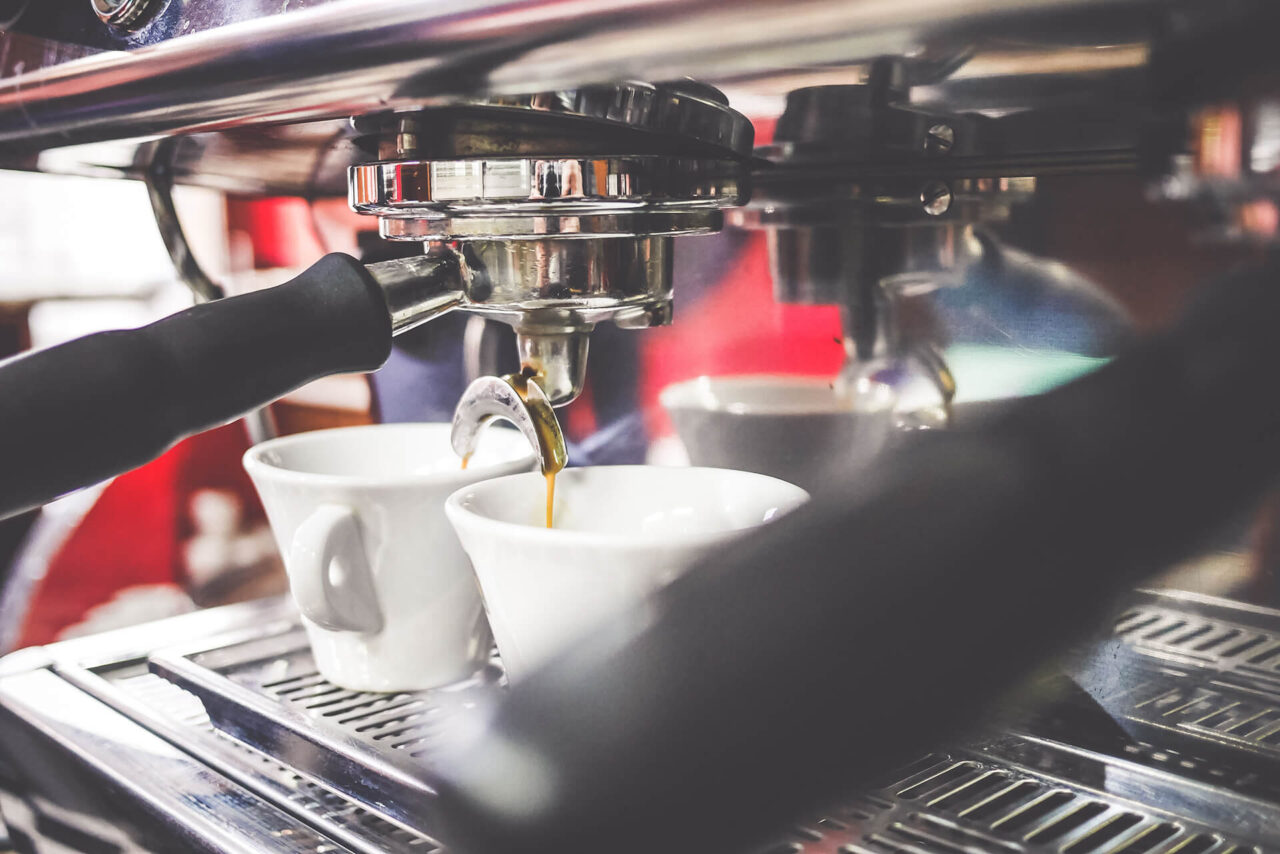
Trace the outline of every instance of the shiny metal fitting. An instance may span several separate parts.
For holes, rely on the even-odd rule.
[[[142,23],[156,5],[155,0],[90,0],[90,4],[94,12],[102,22],[119,29],[131,29]]]
[[[553,474],[563,469],[567,463],[567,452],[562,432],[549,400],[540,386],[538,378],[523,374],[500,377],[482,377],[472,382],[464,392],[455,410],[451,434],[451,443],[454,450],[463,460],[469,459],[476,449],[481,431],[494,420],[506,420],[520,430],[537,454],[543,474]]]
[[[732,161],[651,155],[589,158],[495,158],[434,161],[410,160],[377,162],[353,166],[348,173],[349,205],[359,213],[379,216],[382,237],[394,240],[540,239],[556,235],[569,238],[704,233],[720,228],[719,210],[739,204],[745,199],[742,166]]]
[[[589,333],[598,322],[608,319],[627,329],[669,324],[671,318],[672,262],[669,237],[649,237],[583,241],[475,241],[461,244],[461,251],[440,243],[429,243],[425,255],[372,264],[366,267],[383,292],[390,313],[393,335],[404,332],[455,308],[503,321],[514,327],[523,366],[536,377],[552,406],[563,406],[576,398],[584,386]]]
[[[440,264],[423,260],[420,277],[401,267],[388,271],[393,322],[397,329],[454,307],[507,322],[515,329],[524,367],[552,406],[571,402],[583,390],[589,333],[598,321],[613,320],[622,328],[642,328],[671,322],[672,236],[713,232],[723,225],[723,210],[743,204],[752,126],[715,89],[689,80],[666,84],[626,84],[398,114],[389,113],[358,121],[355,128],[377,143],[379,161],[352,166],[348,172],[348,203],[357,212],[378,217],[380,234],[387,239],[456,247],[458,286],[443,284]]]
[[[544,331],[517,328],[517,346],[524,375],[536,377],[537,383],[553,406],[561,406],[570,402],[580,394],[585,384],[590,328]]]
[[[461,244],[468,311],[507,321],[519,330],[524,324],[531,328],[571,328],[595,323],[622,313],[633,315],[637,309],[670,303],[673,265],[670,238],[653,236],[591,240],[469,241]]]

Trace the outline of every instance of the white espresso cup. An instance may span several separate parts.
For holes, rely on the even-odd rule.
[[[553,529],[545,526],[545,481],[541,473],[520,474],[473,484],[454,493],[446,503],[446,512],[474,565],[498,648],[510,681],[520,680],[549,657],[600,622],[623,619],[647,620],[649,595],[729,539],[777,518],[807,500],[807,492],[791,484],[768,476],[726,469],[641,466],[603,466],[565,469],[556,483]]]
[[[378,691],[416,690],[443,685],[470,676],[488,658],[490,638],[473,572],[443,512],[444,500],[455,490],[488,478],[531,470],[535,460],[526,440],[516,430],[488,429],[465,470],[451,447],[449,424],[389,424],[314,431],[271,440],[249,449],[243,462],[256,487],[283,557],[320,674],[347,689]]]
[[[781,375],[716,376],[705,376],[666,387],[659,396],[693,465],[737,468],[777,477],[814,491],[847,474],[848,467],[870,459],[887,445],[892,435],[891,407],[856,413],[851,399],[836,392],[830,379]]]

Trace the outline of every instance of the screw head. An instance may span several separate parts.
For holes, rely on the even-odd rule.
[[[927,154],[942,155],[949,153],[954,146],[955,138],[954,128],[941,122],[932,126],[927,130],[923,144],[924,150]]]
[[[929,216],[940,216],[948,211],[952,203],[953,198],[952,193],[948,185],[941,181],[931,181],[921,189],[920,197],[923,209]]]
[[[132,29],[143,20],[155,4],[155,0],[89,0],[94,12],[101,21],[113,27],[124,29]]]

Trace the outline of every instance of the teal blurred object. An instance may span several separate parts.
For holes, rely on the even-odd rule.
[[[1093,371],[1107,363],[1110,359],[1054,350],[1038,350],[975,344],[958,344],[945,350],[945,358],[956,381],[956,404],[1026,396],[1045,392]]]

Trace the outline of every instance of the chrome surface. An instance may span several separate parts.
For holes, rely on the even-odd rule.
[[[64,789],[22,790],[11,775],[0,775],[0,801],[17,828],[61,822],[118,843],[138,804],[158,810],[156,823],[184,835],[190,850],[335,851],[437,851],[430,759],[448,740],[450,731],[486,714],[485,706],[503,690],[498,663],[457,687],[412,694],[374,694],[342,690],[319,677],[296,616],[286,601],[277,600],[226,608],[11,656],[0,667],[0,710],[9,733],[41,747],[41,766],[63,773],[74,765],[85,780],[109,767],[126,776],[109,823],[82,804],[68,806]],[[1274,793],[1277,766],[1270,757],[1249,776],[1227,761],[1236,754],[1219,750],[1216,762],[1128,741],[1112,754],[1027,732],[986,733],[926,756],[871,789],[841,797],[806,814],[782,837],[753,848],[748,854],[950,854],[993,851],[1035,854],[1218,854],[1271,851],[1280,845],[1280,802]],[[1255,657],[1280,641],[1280,614],[1197,597],[1140,594],[1118,623],[1119,642],[1148,654],[1234,657],[1229,648],[1265,635],[1250,647]],[[10,760],[16,743],[0,736],[1,757]],[[1144,638],[1180,618],[1186,626]]]
[[[60,676],[171,741],[181,742],[184,748],[210,767],[265,798],[353,850],[373,854],[380,852],[428,852],[438,850],[438,842],[399,826],[308,779],[274,758],[250,748],[215,730],[198,698],[166,680],[149,672],[144,663],[130,662],[92,672],[66,668],[58,670]]]
[[[173,199],[173,163],[176,139],[159,140],[150,145],[145,156],[146,165],[143,179],[147,190],[157,227],[178,276],[191,291],[198,302],[206,302],[218,299],[225,295],[224,289],[210,278],[194,256],[180,221]]]
[[[379,233],[386,240],[422,242],[462,239],[476,241],[546,241],[550,235],[563,242],[602,238],[630,238],[640,236],[671,236],[704,234],[719,230],[723,215],[717,210],[654,211],[641,209],[632,211],[594,213],[544,214],[534,215],[496,211],[464,217],[424,218],[379,217]]]
[[[923,186],[920,193],[920,201],[924,212],[930,216],[940,216],[948,212],[951,206],[953,199],[951,188],[943,181],[931,181]]]
[[[345,800],[283,765],[215,732],[196,698],[146,671],[146,653],[168,644],[223,643],[298,629],[296,613],[284,598],[226,607],[13,654],[0,663],[0,714],[5,716],[5,732],[26,744],[41,745],[28,761],[0,775],[0,805],[9,824],[41,853],[47,844],[71,844],[75,850],[98,850],[102,846],[120,845],[126,850],[333,852],[432,851],[437,845]],[[94,767],[101,761],[128,779],[129,790],[113,792]],[[46,744],[41,733],[57,731],[68,738]],[[12,741],[3,749],[6,763],[15,755]],[[142,804],[151,811],[138,817]]]
[[[555,136],[580,134],[580,145],[619,146],[623,152],[648,145],[632,134],[660,126],[668,143],[684,149],[730,138],[749,146],[750,122],[727,107],[716,90],[688,81],[655,87],[627,84],[584,92],[567,92],[535,102],[500,98],[486,104],[483,131],[470,113],[445,110],[437,128],[433,111],[426,110],[393,119],[374,117],[356,121],[356,128],[377,138],[379,151],[399,158],[355,165],[348,170],[348,200],[353,211],[379,217],[379,234],[390,240],[460,243],[463,293],[441,298],[443,308],[458,307],[506,321],[515,327],[522,362],[555,406],[574,400],[584,387],[588,334],[597,321],[611,317],[629,328],[657,325],[668,319],[671,286],[670,235],[710,232],[720,227],[719,209],[744,202],[742,164],[729,160],[642,153],[593,157],[503,156],[440,160],[404,159],[427,150],[464,146],[502,152],[525,131],[523,111],[559,104],[542,128],[549,150],[556,148]],[[465,396],[457,414],[465,417],[472,403]],[[588,112],[598,121],[588,126],[579,120]]]
[[[1139,737],[1192,753],[1210,751],[1236,764],[1264,769],[1272,775],[1280,768],[1280,626],[1270,613],[1253,613],[1232,603],[1186,595],[1154,595],[1127,610],[1117,621],[1117,640],[1098,648],[1086,663],[1080,682],[1127,730]]]
[[[585,385],[589,333],[597,322],[609,318],[626,328],[641,328],[669,323],[672,268],[669,237],[589,239],[585,240],[556,240],[466,241],[456,250],[437,242],[428,242],[426,255],[371,264],[366,267],[382,289],[391,315],[393,334],[401,334],[455,308],[503,321],[514,327],[522,364],[556,407],[575,400]]]
[[[928,128],[923,145],[925,153],[933,155],[945,155],[951,151],[955,143],[955,131],[950,125],[939,123]]]
[[[581,328],[607,318],[623,316],[634,320],[645,317],[661,321],[663,313],[651,311],[670,304],[673,270],[670,238],[657,236],[588,240],[466,241],[461,248],[467,281],[467,310],[510,322],[519,331]]]
[[[517,332],[516,345],[523,373],[535,378],[537,386],[555,406],[567,404],[581,392],[586,382],[586,366],[589,347],[589,333],[580,329],[564,331],[558,329],[540,330],[523,324]]]
[[[144,21],[147,15],[155,11],[157,0],[89,0],[92,10],[102,22],[118,29],[127,30],[137,29]]]
[[[1017,737],[991,740],[971,748],[926,756],[882,788],[855,796],[803,818],[788,837],[757,850],[756,854],[807,854],[812,851],[857,854],[925,852],[1007,852],[1093,854],[1104,852],[1260,852],[1250,841],[1271,841],[1272,832],[1224,825],[1227,816],[1211,808],[1184,813],[1153,809],[1144,803],[1168,794],[1166,781],[1135,765],[1072,752],[1052,743]],[[1196,795],[1214,799],[1213,790],[1174,793],[1179,800]],[[1274,808],[1264,805],[1258,820],[1273,819]]]
[[[421,694],[382,694],[346,691],[325,681],[317,674],[304,635],[296,631],[192,655],[156,654],[149,659],[153,671],[199,698],[213,723],[221,731],[272,756],[287,757],[290,766],[326,782],[332,788],[410,828],[422,831],[430,821],[433,797],[428,768],[432,749],[447,720],[472,710],[496,690],[501,671],[492,667],[464,684]]]
[[[998,119],[983,121],[957,117],[949,120],[905,105],[909,69],[902,61],[882,60],[872,65],[860,83],[807,86],[789,91],[772,143],[759,151],[773,166],[757,175],[750,204],[727,215],[732,225],[766,230],[775,295],[780,301],[835,305],[842,308],[846,359],[835,383],[860,413],[879,413],[889,401],[900,429],[913,430],[948,426],[956,382],[943,356],[942,332],[937,323],[903,323],[907,305],[929,290],[958,283],[983,254],[972,227],[1008,219],[1012,205],[1032,197],[1037,178],[1006,173],[1018,164],[1004,156]]]
[[[55,52],[35,70],[8,68],[9,81],[0,91],[0,139],[28,149],[205,129],[228,125],[332,118],[423,105],[425,101],[553,91],[629,79],[678,79],[688,75],[717,84],[886,55],[905,55],[948,36],[963,55],[971,42],[1019,35],[1024,43],[1051,42],[1049,16],[1074,14],[1086,45],[1133,41],[1133,8],[1163,9],[1183,5],[1170,0],[1114,0],[1105,4],[1083,0],[918,0],[890,5],[812,0],[787,5],[693,0],[657,10],[644,0],[586,8],[573,2],[424,4],[392,0],[340,0],[250,20],[177,8],[163,36],[132,51],[56,62],[65,55]]]
[[[536,213],[579,210],[586,213],[608,204],[705,207],[726,206],[737,203],[736,185],[730,184],[728,190],[707,176],[735,178],[727,163],[653,156],[624,158],[525,159],[521,158],[436,161],[395,161],[364,164],[350,169],[351,205],[357,212],[392,215],[485,211],[498,204],[511,213]]]
[[[499,95],[417,111],[380,112],[354,118],[352,124],[365,140],[366,147],[376,150],[382,160],[452,160],[491,157],[542,157],[557,155],[573,159],[585,155],[634,154],[701,155],[740,158],[751,154],[754,135],[751,121],[730,107],[723,93],[711,86],[689,79],[655,83],[624,79],[601,85]],[[671,146],[671,140],[683,140],[683,145]]]
[[[585,240],[559,240],[465,241],[457,251],[438,242],[428,243],[426,255],[371,264],[366,267],[382,289],[391,313],[393,334],[401,334],[454,308],[503,321],[515,328],[522,364],[537,376],[544,392],[557,407],[574,400],[584,387],[589,334],[596,323],[609,318],[625,328],[641,328],[670,323],[672,263],[669,237],[652,237]]]
[[[349,202],[354,211],[380,216],[382,236],[392,239],[545,239],[547,235],[674,234],[700,233],[714,229],[719,221],[707,213],[741,203],[745,197],[739,187],[741,168],[732,162],[692,160],[662,156],[588,159],[507,159],[382,162],[353,166],[349,173]]]
[[[366,269],[382,289],[391,317],[393,335],[403,333],[463,304],[465,297],[460,259],[454,251],[442,245],[431,245],[423,256],[368,264]]]
[[[760,848],[760,852],[849,852],[990,850],[1040,852],[1151,852],[1259,850],[1280,840],[1280,807],[1209,784],[1189,781],[1125,758],[1106,757],[1034,737],[1000,736],[921,761],[881,789],[846,798],[803,819],[791,837]],[[429,765],[430,752],[448,730],[448,719],[483,712],[485,692],[499,691],[496,671],[480,685],[462,685],[448,702],[439,693],[374,695],[343,691],[317,676],[303,637],[296,632],[215,652],[152,657],[152,668],[201,698],[217,726],[315,773],[329,767],[328,783],[424,831],[430,824],[431,791]],[[420,759],[411,781],[387,770],[402,771],[405,754]]]
[[[495,419],[505,420],[519,429],[534,451],[544,474],[553,474],[564,468],[568,461],[565,441],[552,407],[555,400],[543,392],[539,376],[481,377],[470,383],[456,406],[452,422],[451,445],[457,455],[468,460],[476,448],[480,433]]]
[[[9,751],[16,749],[11,739],[22,738],[63,762],[60,766],[21,767],[20,772],[38,780],[47,774],[61,780],[61,799],[75,798],[76,809],[62,809],[21,798],[22,793],[4,792],[5,819],[28,839],[51,831],[41,814],[53,810],[63,838],[70,836],[97,850],[176,850],[219,852],[312,852],[348,850],[214,772],[194,758],[45,669],[6,677],[0,687],[0,708],[5,718]],[[34,815],[33,826],[27,829],[21,819],[28,808]]]

